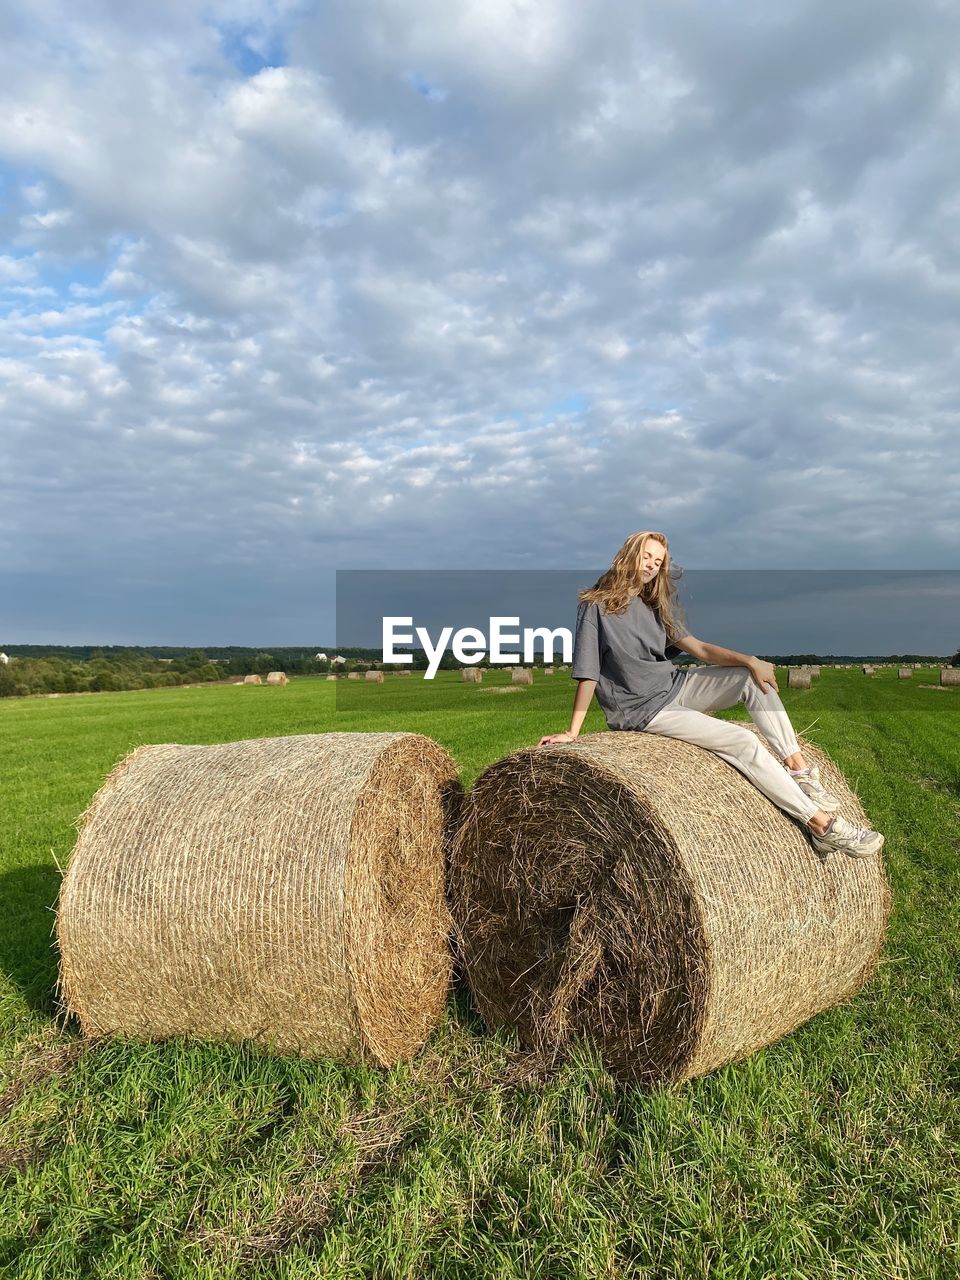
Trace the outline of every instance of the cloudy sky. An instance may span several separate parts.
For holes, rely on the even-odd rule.
[[[7,0],[0,23],[0,642],[330,643],[334,568],[603,568],[628,532],[663,528],[687,568],[957,569],[960,543],[960,183],[960,10],[943,0],[755,3],[583,0],[163,0]]]

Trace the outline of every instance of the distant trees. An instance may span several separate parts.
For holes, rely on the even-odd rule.
[[[205,649],[157,646],[136,648],[125,646],[23,646],[4,646],[11,654],[10,665],[0,665],[0,697],[40,694],[149,689],[218,681],[255,673],[264,676],[271,670],[283,670],[289,675],[314,676],[331,671],[366,670],[382,657],[377,650],[356,648],[338,649],[327,646],[328,660],[316,662],[317,646],[293,648],[276,647],[271,651],[236,646]],[[415,668],[426,667],[426,657],[420,650],[415,656]],[[444,669],[457,665],[448,651],[441,665]],[[347,662],[333,665],[328,658],[340,653]]]
[[[0,666],[0,697],[21,696],[34,694],[119,691],[166,687],[220,680],[223,676],[220,668],[209,662],[202,651],[190,651],[183,657],[167,662],[135,650],[105,651],[93,650],[87,660],[77,660],[57,655],[18,658],[8,666]]]

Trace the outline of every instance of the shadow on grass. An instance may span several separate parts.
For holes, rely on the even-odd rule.
[[[0,966],[32,1010],[53,1016],[57,1010],[55,991],[58,967],[58,960],[53,933],[60,874],[54,866],[35,865],[18,868],[0,875]]]

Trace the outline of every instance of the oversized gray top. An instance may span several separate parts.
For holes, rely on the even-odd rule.
[[[674,667],[670,659],[683,651],[667,641],[667,635],[657,611],[635,595],[621,614],[607,614],[595,603],[580,602],[578,609],[572,672],[573,679],[589,679],[597,682],[596,695],[610,730],[642,730],[662,708],[679,694],[687,673]]]

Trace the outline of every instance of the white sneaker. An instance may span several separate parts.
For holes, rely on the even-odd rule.
[[[806,795],[817,803],[820,809],[826,812],[833,812],[840,808],[841,803],[839,799],[824,788],[820,782],[818,765],[798,773],[790,769],[790,775]]]
[[[865,827],[857,825],[838,815],[832,821],[832,825],[829,831],[822,835],[810,831],[813,846],[819,853],[842,852],[854,858],[864,858],[878,852],[883,846],[885,838],[882,834]]]

